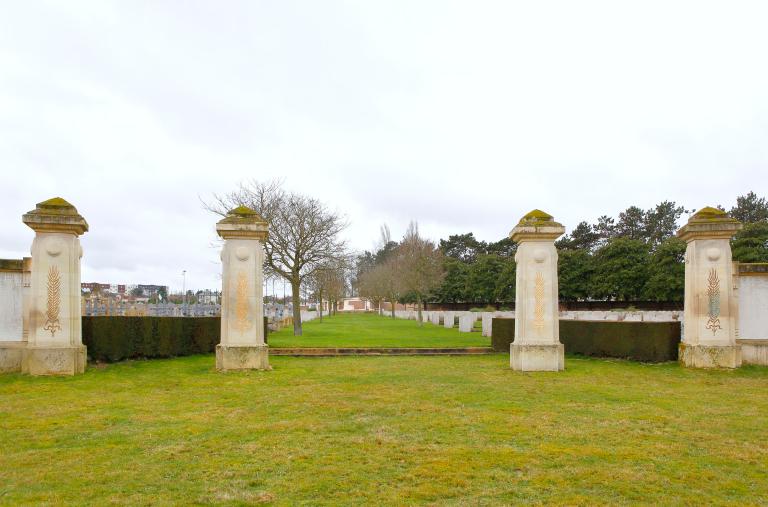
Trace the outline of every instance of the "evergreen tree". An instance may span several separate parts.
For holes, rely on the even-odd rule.
[[[747,223],[742,230],[737,233],[732,243],[732,250],[733,260],[746,263],[763,262],[768,262],[768,221],[753,223]]]
[[[574,249],[572,250],[563,250],[559,252],[558,266],[559,286],[559,294],[561,299],[568,301],[584,300],[589,298],[592,294],[592,286],[594,274],[594,263],[592,255],[587,249]]]
[[[678,228],[678,221],[683,213],[688,212],[683,206],[679,206],[673,201],[663,201],[657,205],[654,209],[648,210],[645,214],[645,238],[649,243],[652,249],[654,249],[667,239],[674,236]]]
[[[485,253],[486,249],[486,243],[477,240],[471,232],[466,234],[452,235],[446,240],[440,240],[439,247],[444,256],[458,260],[470,264],[476,260],[478,255]]]
[[[504,267],[504,260],[500,257],[496,255],[482,255],[477,258],[476,262],[469,266],[469,271],[467,279],[467,298],[469,302],[484,303],[495,303],[496,285]]]
[[[595,253],[594,297],[627,301],[641,299],[648,274],[649,249],[647,244],[640,240],[617,237],[612,239]]]
[[[467,281],[470,268],[470,265],[454,258],[446,257],[444,263],[445,276],[439,288],[435,290],[435,297],[439,302],[450,303],[462,302],[467,300]]]
[[[648,278],[644,290],[644,299],[655,301],[682,301],[684,296],[685,276],[685,269],[684,260],[687,243],[675,237],[671,237],[663,241],[653,253],[648,266]]]
[[[746,195],[737,197],[737,205],[730,210],[730,216],[746,224],[751,223],[764,222],[768,222],[768,201],[764,198],[759,198],[754,192],[750,192]]]
[[[495,297],[495,301],[501,303],[514,302],[516,297],[516,264],[513,258],[509,258],[504,261],[503,267],[496,282]]]

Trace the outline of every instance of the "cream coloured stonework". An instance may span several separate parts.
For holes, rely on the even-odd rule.
[[[523,218],[510,234],[512,240],[518,243],[516,255],[516,280],[515,339],[510,347],[510,365],[513,369],[523,371],[558,371],[564,369],[564,349],[559,340],[557,252],[553,242],[566,231],[564,227],[553,220],[551,216],[536,209]]]
[[[265,343],[263,329],[263,279],[264,245],[268,228],[267,223],[251,210],[241,207],[230,212],[227,217],[217,224],[217,232],[225,240],[221,255],[223,273],[222,278],[221,339],[216,351],[216,367],[220,371],[250,369],[270,370],[268,358],[268,347]]]
[[[61,198],[54,198],[37,205],[36,209],[24,215],[22,220],[37,233],[32,244],[30,286],[28,300],[28,326],[27,346],[23,353],[22,371],[34,375],[71,375],[85,372],[86,350],[82,343],[80,281],[80,265],[83,252],[78,237],[89,229],[87,223],[74,207]]]
[[[679,357],[682,364],[691,367],[722,367],[735,368],[741,365],[741,348],[736,342],[736,301],[734,297],[733,266],[731,255],[730,239],[740,228],[740,223],[716,208],[704,208],[691,217],[688,223],[678,231],[678,236],[687,242],[685,267],[684,325]]]

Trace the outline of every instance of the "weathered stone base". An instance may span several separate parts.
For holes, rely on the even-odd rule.
[[[736,341],[741,346],[742,352],[742,360],[743,364],[750,364],[768,366],[768,340],[763,340],[744,339]]]
[[[72,375],[84,373],[87,359],[85,346],[81,345],[79,346],[61,347],[28,347],[23,351],[22,366],[22,372],[37,376],[48,375]]]
[[[26,342],[0,342],[0,373],[21,372],[22,368],[23,351],[26,347]]]
[[[510,366],[513,370],[520,371],[560,371],[564,370],[564,345],[560,343],[549,345],[525,345],[512,343],[510,346]]]
[[[271,370],[269,363],[268,345],[252,346],[228,346],[219,344],[216,348],[216,369],[220,371],[239,370]]]
[[[742,360],[741,345],[727,346],[689,345],[684,343],[680,343],[679,348],[679,361],[683,366],[697,368],[737,368],[741,366]]]

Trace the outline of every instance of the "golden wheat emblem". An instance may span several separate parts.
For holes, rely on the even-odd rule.
[[[47,284],[46,319],[45,325],[43,329],[51,332],[52,337],[55,336],[55,332],[61,329],[59,317],[60,313],[61,287],[61,278],[59,270],[56,266],[51,266],[48,271]]]
[[[706,329],[711,329],[714,336],[721,327],[719,319],[721,302],[720,299],[720,285],[718,276],[715,268],[711,268],[708,277],[707,293],[708,301],[708,318],[706,326]]]
[[[544,297],[545,293],[544,284],[544,278],[542,272],[537,272],[534,282],[534,324],[537,329],[541,330],[544,326]]]
[[[238,274],[236,291],[235,312],[236,328],[241,332],[243,332],[250,327],[250,322],[248,318],[249,303],[248,302],[248,283],[247,278],[244,272],[240,271]]]

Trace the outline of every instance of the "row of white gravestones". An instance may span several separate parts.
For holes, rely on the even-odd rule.
[[[741,227],[740,223],[719,209],[706,207],[693,215],[676,234],[687,243],[685,258],[684,332],[679,349],[680,363],[690,367],[718,367],[735,368],[741,366],[741,348],[736,342],[735,304],[730,240]],[[564,348],[559,339],[557,253],[553,242],[566,231],[552,216],[535,209],[523,217],[510,234],[512,240],[518,243],[517,253],[515,338],[510,347],[510,364],[513,369],[524,371],[558,371],[564,369]]]

